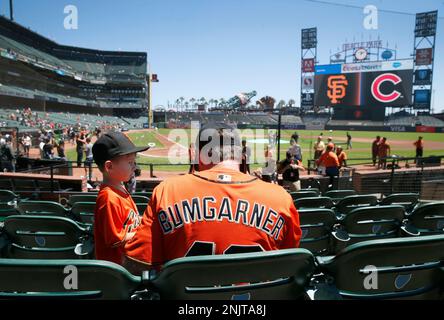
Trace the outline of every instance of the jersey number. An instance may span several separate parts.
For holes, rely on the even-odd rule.
[[[213,242],[207,242],[196,241],[192,245],[185,256],[188,257],[194,256],[209,255],[214,255],[216,251],[216,244]],[[265,250],[259,245],[230,245],[222,254],[238,254],[243,253],[262,252]]]

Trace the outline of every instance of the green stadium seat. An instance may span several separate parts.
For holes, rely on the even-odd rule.
[[[45,216],[11,216],[5,219],[2,231],[2,238],[7,240],[2,249],[3,257],[15,259],[67,259],[92,257],[93,251],[92,233],[90,229],[84,228],[68,218]]]
[[[139,299],[136,292],[142,284],[142,278],[131,274],[121,266],[107,261],[77,260],[31,260],[1,259],[0,264],[0,298],[7,299],[43,299],[97,299],[122,300]],[[69,286],[65,288],[67,277],[76,275],[73,270],[76,270],[77,280],[77,288],[73,291]]]
[[[415,208],[410,214],[406,214],[407,220],[402,228],[405,235],[410,236],[418,236],[438,234],[444,234],[444,203],[430,203],[421,205]]]
[[[136,203],[136,207],[137,205],[138,212],[140,216],[144,215],[145,212],[147,207],[147,203]]]
[[[388,196],[381,200],[380,205],[400,205],[404,206],[407,212],[409,212],[414,209],[414,207],[418,204],[419,198],[419,194],[413,193],[402,193],[400,194],[393,194]]]
[[[326,197],[310,197],[306,198],[301,198],[294,201],[295,205],[298,210],[303,209],[317,208],[321,209],[323,208],[330,209],[335,206],[333,202],[330,198]]]
[[[148,197],[139,195],[132,195],[133,201],[136,203],[144,204],[147,205],[150,199]]]
[[[290,192],[290,194],[292,197],[292,198],[294,201],[298,199],[310,197],[317,197],[318,195],[319,194],[315,191],[299,191],[295,192]]]
[[[322,284],[318,286],[319,290],[315,290],[314,299],[322,299],[323,292],[332,292],[337,291],[341,296],[337,298],[352,299],[440,299],[444,299],[444,274],[442,267],[444,260],[444,236],[424,236],[426,237],[386,239],[361,242],[348,247],[333,257],[317,257],[318,269],[324,274],[317,282]],[[370,270],[377,271],[371,274]],[[328,285],[331,281],[333,285]]]
[[[89,224],[93,225],[94,223],[94,214],[96,203],[97,202],[75,202],[71,209],[71,215],[75,220],[85,224]]]
[[[398,205],[392,205],[390,206],[376,206],[360,208],[355,209],[348,213],[332,233],[332,244],[335,252],[339,252],[344,248],[355,243],[370,240],[374,240],[386,238],[395,238],[399,236],[401,227],[403,223],[405,212],[404,206]]]
[[[71,195],[68,202],[68,205],[72,207],[75,203],[80,202],[94,202],[95,204],[97,197],[97,193],[96,195],[84,194],[77,194],[75,195]]]
[[[377,197],[370,195],[354,195],[352,196],[348,196],[342,199],[336,204],[335,209],[338,215],[339,219],[353,210],[359,207],[365,207],[374,206],[378,204]]]
[[[7,217],[13,215],[19,215],[20,213],[16,208],[16,207],[7,203],[0,203],[0,217]]]
[[[135,196],[142,196],[150,199],[152,196],[152,192],[136,192],[133,194],[133,198]]]
[[[332,199],[334,203],[336,203],[340,201],[342,199],[349,196],[357,195],[357,192],[353,190],[330,190],[332,191],[328,191],[323,195]]]
[[[334,225],[336,224],[336,217],[334,212],[329,209],[304,209],[299,211],[300,226],[302,231],[302,236],[300,244],[300,247],[311,251],[315,255],[325,255],[330,253],[331,246],[330,235]]]
[[[298,191],[300,192],[309,191],[316,192],[318,197],[320,194],[320,190],[317,188],[305,188]]]
[[[304,249],[289,249],[280,251],[253,253],[189,257],[176,259],[165,264],[159,274],[151,279],[153,290],[159,293],[160,299],[175,300],[251,300],[263,299],[270,300],[297,299],[302,297],[315,269],[314,258],[310,252]]]
[[[16,194],[13,192],[9,190],[0,190],[0,203],[7,203],[14,202],[18,202],[20,197]]]
[[[37,215],[50,216],[67,217],[69,213],[63,206],[58,203],[49,201],[21,201],[18,205],[18,209],[21,214],[28,215]]]

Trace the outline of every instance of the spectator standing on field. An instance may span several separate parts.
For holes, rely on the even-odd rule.
[[[377,159],[379,150],[379,145],[381,141],[381,137],[379,136],[378,135],[374,141],[373,140],[372,147],[372,154],[373,166],[376,166]]]
[[[417,163],[419,162],[419,158],[421,158],[423,157],[424,145],[423,137],[421,136],[420,136],[417,141],[414,142],[414,145],[416,149],[416,159],[415,163]]]
[[[387,162],[386,158],[390,155],[391,149],[390,145],[387,142],[387,138],[385,137],[383,137],[378,147],[378,157],[379,161],[378,166],[378,170],[382,168],[383,169],[385,170],[387,166],[386,164]]]
[[[352,137],[348,131],[347,133],[347,150],[353,149],[352,148]]]

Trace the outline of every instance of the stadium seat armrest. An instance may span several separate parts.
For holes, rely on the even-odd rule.
[[[92,238],[89,238],[87,239],[76,245],[76,246],[74,250],[76,255],[83,259],[90,259],[94,251],[94,247],[93,240]]]
[[[321,267],[331,262],[334,258],[334,256],[317,256],[315,257],[316,261],[316,264]]]
[[[341,242],[345,242],[345,243],[350,241],[350,239],[351,239],[349,235],[346,231],[340,229],[332,232],[331,233],[332,237],[333,235],[334,240]]]
[[[401,230],[403,234],[403,235],[408,236],[420,236],[421,234],[416,228],[411,225],[407,224],[402,226],[401,225]]]

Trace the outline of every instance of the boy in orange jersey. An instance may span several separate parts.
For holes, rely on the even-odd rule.
[[[112,131],[101,136],[94,145],[92,149],[94,160],[99,168],[103,175],[103,183],[100,188],[96,203],[94,227],[95,249],[96,259],[110,261],[118,264],[122,264],[123,258],[123,250],[125,243],[133,237],[136,229],[139,225],[141,219],[136,206],[130,194],[123,184],[130,179],[136,168],[135,163],[136,153],[144,151],[150,147],[136,147],[126,135]]]

